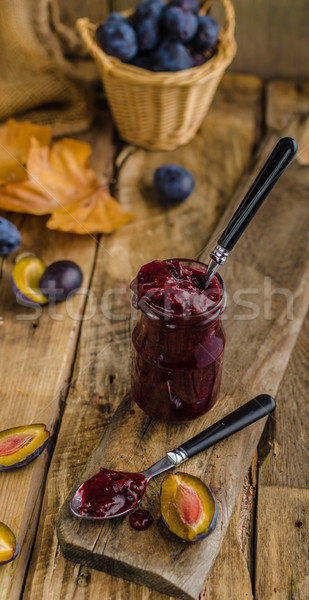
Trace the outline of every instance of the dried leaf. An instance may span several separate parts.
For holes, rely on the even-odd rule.
[[[13,181],[21,181],[27,178],[27,173],[24,167],[27,161],[31,138],[35,137],[41,146],[49,146],[51,139],[51,130],[49,126],[44,126],[34,125],[29,121],[21,122],[17,122],[13,119],[9,119],[4,125],[0,126],[0,185]]]
[[[91,150],[90,144],[71,139],[63,139],[53,144],[51,148],[47,146],[42,147],[36,138],[32,137],[26,167],[28,174],[28,179],[0,187],[0,208],[10,211],[23,212],[40,215],[53,213],[47,224],[48,228],[79,233],[109,233],[132,219],[132,215],[125,212],[117,201],[109,195],[107,189],[100,187],[93,169],[89,167],[89,158]]]
[[[81,202],[77,202],[70,206],[61,208],[54,212],[46,224],[48,228],[55,229],[67,232],[72,232],[81,234],[92,233],[110,233],[117,229],[122,225],[130,221],[134,217],[130,214],[125,212],[117,201],[111,197],[106,189],[101,187],[96,190],[92,195]]]

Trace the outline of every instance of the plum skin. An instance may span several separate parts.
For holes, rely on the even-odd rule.
[[[83,277],[81,269],[75,262],[67,260],[61,260],[53,263],[47,267],[40,280],[40,290],[51,300],[58,302],[65,300],[69,295],[71,296],[78,291],[82,283]],[[53,282],[53,286],[49,285]]]
[[[163,26],[170,40],[186,43],[190,41],[195,35],[198,29],[198,20],[196,15],[191,12],[186,12],[178,6],[169,6],[164,14],[163,21]]]
[[[0,521],[0,541],[6,537],[5,541],[7,542],[13,542],[14,540],[14,545],[13,547],[13,543],[11,544],[11,548],[13,552],[12,557],[7,560],[0,560],[0,566],[7,564],[12,561],[16,558],[19,552],[19,546],[14,533],[13,532],[6,524]],[[7,536],[12,539],[7,540]]]
[[[130,23],[124,19],[116,17],[114,12],[112,18],[108,18],[106,22],[98,26],[95,35],[98,45],[108,54],[126,62],[133,58],[136,54],[138,50],[138,43],[136,33]]]
[[[187,199],[194,189],[194,177],[190,171],[178,165],[171,164],[167,164],[160,167],[155,171],[154,178],[154,187],[162,198],[167,201],[173,203],[177,203],[182,202]]]
[[[19,232],[15,225],[6,219],[0,216],[0,256],[5,256],[15,251],[20,245],[21,241],[21,237]]]
[[[208,15],[199,15],[197,19],[198,19],[198,27],[195,36],[191,39],[190,44],[192,48],[195,52],[202,52],[211,48],[213,48],[218,41],[219,29],[219,25],[217,21],[212,17]]]

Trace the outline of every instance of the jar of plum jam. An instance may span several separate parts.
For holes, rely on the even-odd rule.
[[[223,281],[217,274],[206,291],[203,287],[203,277],[207,267],[201,262],[184,259],[172,259],[164,261],[154,261],[143,266],[131,284],[134,293],[132,304],[139,309],[139,316],[132,335],[133,346],[132,367],[132,396],[135,401],[147,414],[155,419],[176,423],[192,420],[206,413],[216,402],[220,386],[225,337],[220,317],[226,305],[226,296]]]

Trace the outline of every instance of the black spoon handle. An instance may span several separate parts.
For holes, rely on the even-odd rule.
[[[274,398],[269,395],[263,394],[254,398],[219,421],[181,445],[177,450],[184,450],[186,454],[189,458],[206,449],[216,443],[228,437],[258,420],[264,417],[274,410],[276,405]]]
[[[218,241],[218,245],[230,252],[273,187],[293,158],[297,150],[297,145],[294,139],[289,137],[283,137],[277,144],[257,177],[238,208]]]

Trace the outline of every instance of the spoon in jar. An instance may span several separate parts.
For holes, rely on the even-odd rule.
[[[155,476],[179,465],[187,459],[192,457],[220,441],[225,439],[258,420],[266,416],[274,410],[276,405],[275,401],[270,395],[262,394],[251,400],[206,429],[168,453],[164,457],[144,471],[137,473],[133,473],[104,469],[86,481],[75,491],[70,504],[70,508],[74,515],[80,518],[100,520],[122,516],[134,509],[144,496],[148,482]]]
[[[206,272],[202,281],[202,287],[206,290],[219,267],[224,264],[230,252],[250,222],[253,217],[291,161],[297,150],[297,145],[294,139],[289,137],[285,137],[280,139],[256,178],[219,239],[217,245],[210,255],[210,261]]]

